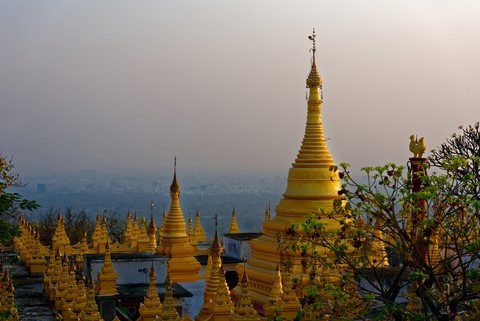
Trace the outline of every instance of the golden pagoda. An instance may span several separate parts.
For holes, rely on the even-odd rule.
[[[275,315],[275,317],[280,315],[280,301],[283,295],[284,295],[281,274],[280,269],[278,263],[277,265],[273,281],[267,303],[263,305],[265,317],[273,319]]]
[[[289,244],[282,235],[292,224],[304,222],[309,214],[319,214],[323,211],[329,214],[333,207],[333,200],[340,198],[337,192],[341,189],[339,175],[330,170],[335,164],[327,147],[322,125],[321,109],[323,101],[322,92],[322,82],[316,66],[316,60],[315,33],[308,38],[313,41],[311,69],[306,82],[309,93],[307,107],[307,117],[304,137],[299,151],[296,158],[289,171],[286,191],[275,209],[276,216],[264,222],[261,237],[250,242],[252,254],[246,265],[251,287],[251,300],[262,305],[267,303],[275,276],[275,268],[278,263],[285,263],[288,259],[291,263],[291,270],[294,277],[299,279],[301,284],[308,282],[308,276],[302,264],[302,258],[300,254],[289,251],[288,255],[282,252],[279,246],[281,243],[283,249],[289,249]],[[336,219],[321,218],[328,225],[328,229],[336,230],[340,227]],[[240,294],[240,288],[236,287],[233,292],[237,298]],[[243,267],[238,264],[236,272],[242,273]]]
[[[144,298],[144,302],[140,304],[139,312],[140,316],[136,321],[150,321],[155,320],[157,316],[160,316],[163,308],[160,300],[156,286],[156,274],[154,270],[153,262],[149,274],[149,282],[146,295]]]
[[[60,277],[62,276],[62,261],[61,256],[58,250],[57,248],[57,250],[54,257],[50,256],[50,260],[54,259],[53,260],[53,273],[49,274],[49,277],[46,279],[44,279],[44,288],[47,295],[52,302],[55,298],[55,291],[57,283],[60,281]],[[53,244],[52,247],[53,249]]]
[[[98,248],[101,236],[101,231],[102,227],[101,226],[100,217],[98,213],[97,213],[95,221],[95,225],[94,230],[92,237],[92,246],[94,253],[100,253],[98,250]]]
[[[111,259],[111,255],[110,246],[108,242],[105,247],[105,252],[104,261],[101,270],[98,274],[98,280],[96,290],[96,295],[116,295],[117,293],[116,284],[118,276],[116,272],[113,267]]]
[[[75,264],[72,264],[70,267],[68,288],[67,288],[62,299],[62,316],[64,320],[69,320],[75,317],[71,312],[73,312],[74,305],[77,298],[78,289],[76,281],[76,271]]]
[[[79,315],[79,319],[83,321],[100,321],[102,320],[99,312],[97,304],[95,300],[95,292],[94,290],[95,286],[93,282],[94,281],[90,279],[88,284],[87,291],[87,300],[84,311],[80,312]]]
[[[301,308],[301,305],[299,299],[294,291],[293,286],[292,278],[291,274],[287,271],[282,279],[283,283],[282,285],[283,293],[279,302],[280,311],[280,316],[288,320],[292,320],[296,317],[298,312]]]
[[[232,216],[231,222],[228,233],[232,234],[233,233],[241,233],[237,223],[236,216],[235,206],[232,211],[231,217]]]
[[[200,214],[198,210],[197,208],[196,215],[194,230],[194,240],[197,242],[205,242],[206,240],[206,235],[201,223]]]
[[[131,240],[132,232],[133,232],[132,217],[130,211],[128,211],[126,224],[124,234],[124,242],[125,244],[129,244]]]
[[[76,313],[83,311],[85,308],[87,300],[87,289],[85,286],[85,278],[82,273],[77,282],[77,296],[73,309]]]
[[[267,222],[271,219],[270,210],[270,205],[269,205],[266,210],[264,216],[264,220],[262,226],[262,231],[260,232],[264,233],[264,226],[266,225],[266,221]]]
[[[149,245],[149,237],[147,233],[146,219],[145,218],[142,213],[142,217],[139,226],[139,233],[137,239],[137,247],[138,245],[137,251],[140,252],[146,252]]]
[[[156,227],[153,216],[153,208],[152,211],[149,224],[147,231],[148,237],[148,243],[146,251],[149,252],[155,252],[157,246],[156,233],[157,228]],[[153,202],[152,205],[153,207]]]
[[[52,241],[54,248],[58,248],[61,254],[62,253],[71,254],[73,253],[72,249],[70,245],[70,241],[66,233],[64,223],[64,219],[59,212],[57,219],[57,223]]]
[[[180,321],[180,318],[178,313],[175,307],[173,296],[172,282],[171,282],[168,269],[167,267],[167,273],[165,281],[165,295],[163,305],[163,309],[160,316],[160,320],[165,321]]]
[[[225,277],[225,273],[222,265],[218,271],[218,276],[219,282],[215,297],[213,303],[211,314],[213,318],[207,319],[214,321],[226,321],[230,320],[230,316],[234,313],[235,308],[233,303],[231,299],[230,293]]]
[[[170,189],[171,201],[171,205],[165,221],[162,227],[163,230],[160,245],[157,249],[157,254],[165,255],[169,258],[170,276],[173,282],[194,282],[202,279],[200,272],[201,266],[194,256],[195,250],[190,244],[186,230],[186,226],[183,214],[179,202],[180,186],[177,181],[176,172],[176,161],[175,159],[174,176]]]
[[[131,237],[130,242],[130,246],[135,247],[133,246],[137,246],[137,240],[139,236],[140,233],[138,220],[136,212],[135,212],[133,220],[133,225]]]
[[[221,258],[221,252],[222,250],[218,236],[217,227],[216,225],[214,238],[213,243],[210,250],[209,259],[205,273],[205,278],[206,284],[204,294],[204,301],[199,313],[195,319],[197,321],[202,321],[207,319],[211,314],[213,308],[213,304],[220,281],[218,272],[220,269],[222,263]]]
[[[65,296],[71,280],[70,273],[70,266],[68,257],[65,253],[62,259],[62,268],[60,277],[55,287],[53,298],[55,299],[54,306],[55,310],[62,310],[63,299]]]
[[[43,246],[40,242],[38,233],[39,232],[35,231],[34,240],[34,244],[31,258],[29,263],[30,263],[29,269],[30,273],[37,274],[41,274],[46,272],[46,261],[41,249]]]
[[[102,220],[101,227],[100,232],[101,230],[100,237],[98,243],[98,253],[105,253],[107,243],[112,243],[109,236],[107,228],[107,219],[105,215],[103,215]]]
[[[231,321],[259,321],[260,318],[257,312],[254,308],[249,296],[248,289],[248,279],[245,268],[244,272],[241,278],[240,285],[241,289],[241,293],[235,306],[235,315],[232,315],[230,318]]]

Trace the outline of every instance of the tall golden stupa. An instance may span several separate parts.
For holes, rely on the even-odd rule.
[[[166,255],[169,259],[170,277],[172,281],[179,282],[195,282],[201,280],[202,278],[199,272],[201,268],[200,264],[194,256],[196,250],[191,246],[184,217],[179,202],[180,186],[177,180],[176,173],[176,159],[175,157],[174,175],[172,183],[170,187],[171,203],[170,209],[162,226],[163,230],[159,248],[157,247],[156,252],[161,255]]]
[[[299,253],[287,250],[288,245],[282,235],[292,224],[304,221],[307,215],[314,213],[319,213],[322,209],[329,213],[333,206],[333,200],[339,199],[340,180],[337,174],[329,170],[335,163],[327,147],[322,125],[321,109],[323,101],[322,88],[322,82],[316,64],[315,30],[309,38],[313,42],[311,68],[306,84],[309,89],[307,117],[305,132],[301,146],[296,158],[289,171],[287,187],[283,197],[275,209],[276,215],[273,219],[265,220],[261,237],[250,242],[252,253],[245,267],[249,276],[249,291],[252,301],[260,306],[267,303],[274,280],[277,264],[289,263],[292,275],[305,283],[307,279],[305,263]],[[326,220],[330,227],[334,229],[337,223],[333,220]],[[242,275],[243,265],[237,265],[237,272]],[[240,293],[239,286],[232,291],[238,297]]]

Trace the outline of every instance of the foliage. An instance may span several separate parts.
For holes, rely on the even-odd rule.
[[[467,127],[459,126],[461,132],[452,134],[451,138],[432,151],[429,161],[434,166],[444,170],[452,175],[455,175],[457,180],[463,182],[457,188],[456,194],[465,194],[470,195],[475,198],[480,199],[480,122],[478,122]],[[480,217],[480,212],[478,208],[475,211],[477,217]]]
[[[13,192],[8,192],[7,190],[12,187],[22,187],[18,174],[13,174],[14,166],[12,159],[8,159],[0,153],[0,244],[10,244],[12,241],[14,236],[19,234],[19,230],[14,224],[21,212],[37,209],[39,206],[35,201],[24,199],[19,193]]]
[[[293,225],[287,234],[294,243],[294,249],[308,259],[311,285],[303,289],[308,305],[314,305],[315,317],[339,320],[363,319],[398,320],[462,320],[473,319],[479,297],[480,271],[479,267],[480,231],[476,213],[480,207],[480,201],[467,192],[473,183],[469,175],[457,175],[466,163],[475,161],[475,156],[462,158],[457,156],[443,160],[445,173],[428,176],[425,171],[414,173],[418,178],[422,189],[413,191],[411,170],[405,173],[405,168],[392,164],[362,169],[366,176],[366,183],[362,184],[351,177],[347,163],[331,169],[338,172],[343,181],[342,189],[338,192],[345,197],[335,201],[333,213],[318,212],[311,214],[304,224]]]

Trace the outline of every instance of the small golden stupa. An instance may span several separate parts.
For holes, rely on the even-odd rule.
[[[228,233],[232,234],[233,233],[241,233],[237,223],[236,214],[235,208],[233,208],[231,216],[232,216],[231,222]]]
[[[113,267],[111,259],[111,255],[110,246],[108,242],[105,247],[105,252],[104,261],[101,270],[98,274],[98,280],[96,290],[96,295],[116,295],[117,293],[116,284],[118,276],[116,272]]]
[[[163,307],[160,300],[156,286],[156,274],[152,263],[149,274],[149,282],[146,295],[143,303],[141,303],[139,310],[140,316],[136,321],[149,321],[156,320],[156,317],[161,315]]]

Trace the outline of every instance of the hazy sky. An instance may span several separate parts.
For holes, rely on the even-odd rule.
[[[359,167],[392,161],[404,163],[409,156],[408,137],[414,133],[425,137],[429,149],[438,146],[462,124],[468,125],[480,120],[480,1],[317,1],[180,1],[155,0],[151,1],[32,1],[0,0],[0,149],[4,155],[12,155],[20,172],[35,171],[97,169],[144,171],[169,169],[177,154],[179,167],[186,170],[280,170],[286,173],[298,150],[303,135],[306,113],[305,84],[310,58],[308,36],[314,26],[318,35],[318,67],[324,83],[324,128],[335,160]]]

